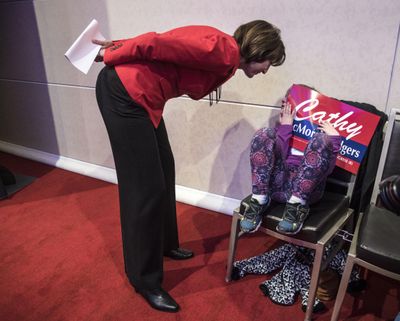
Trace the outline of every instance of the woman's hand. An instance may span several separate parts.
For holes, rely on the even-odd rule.
[[[319,129],[326,133],[327,135],[332,136],[338,136],[340,135],[338,131],[334,128],[332,124],[331,124],[327,121],[321,121],[318,128]]]
[[[283,125],[292,125],[293,123],[293,121],[296,111],[294,107],[292,111],[292,109],[291,105],[287,100],[283,100],[280,114],[280,124]]]
[[[102,40],[94,39],[93,38],[92,43],[102,46],[101,47],[95,59],[96,62],[100,62],[103,61],[104,57],[104,55],[105,49],[113,45],[113,42],[108,40]]]

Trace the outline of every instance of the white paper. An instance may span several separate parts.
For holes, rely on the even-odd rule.
[[[93,19],[83,32],[80,35],[66,52],[65,57],[78,69],[83,73],[87,74],[95,59],[101,47],[100,45],[94,44],[92,43],[92,39],[105,40],[105,38],[99,30],[99,26],[97,21]]]

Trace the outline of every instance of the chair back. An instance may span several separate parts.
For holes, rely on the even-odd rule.
[[[325,190],[331,192],[333,192],[348,196],[350,199],[353,192],[356,177],[357,176],[337,166],[336,166],[331,174],[328,176],[327,183]]]
[[[371,204],[376,204],[379,200],[379,185],[381,181],[391,176],[396,175],[400,175],[400,163],[399,159],[400,155],[400,109],[392,109],[389,116],[389,120],[387,124],[384,142],[376,176],[372,195],[371,200]]]

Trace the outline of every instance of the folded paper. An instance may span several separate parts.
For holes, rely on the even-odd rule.
[[[92,43],[92,39],[102,40],[106,40],[99,30],[99,26],[97,21],[94,18],[90,23],[74,42],[68,50],[66,51],[65,56],[76,68],[85,74],[87,74],[95,59],[101,47],[102,46]]]

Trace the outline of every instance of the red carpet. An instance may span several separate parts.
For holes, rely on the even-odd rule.
[[[229,284],[224,281],[231,217],[191,206],[177,203],[181,245],[196,252],[195,258],[181,262],[165,259],[165,279],[164,286],[181,305],[182,311],[177,314],[168,314],[152,310],[132,289],[124,275],[119,223],[117,186],[101,181],[6,154],[0,152],[0,163],[14,172],[39,177],[33,183],[9,198],[0,202],[0,321],[51,321],[144,320],[188,320],[235,321],[250,320],[289,321],[304,320],[299,301],[289,308],[275,305],[261,293],[257,286],[268,276],[251,276]],[[399,310],[399,283],[368,272],[368,289],[354,297],[348,295],[341,314],[347,320],[393,320]],[[240,241],[238,251],[240,258],[256,255],[278,245],[275,240],[257,233]],[[328,321],[333,303],[329,301],[327,313],[315,315],[316,320]]]

